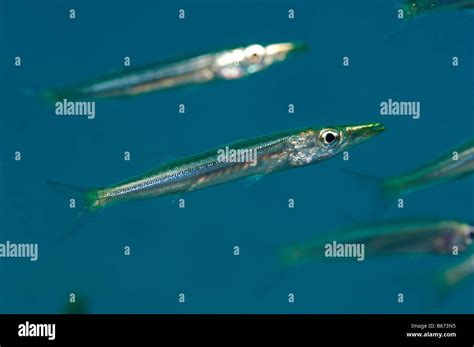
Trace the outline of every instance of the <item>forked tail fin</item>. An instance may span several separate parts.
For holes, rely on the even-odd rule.
[[[71,89],[48,89],[38,92],[37,94],[40,100],[47,104],[55,104],[58,102],[63,102],[64,99],[67,99],[69,101],[79,100],[81,98],[81,94],[78,94],[75,90]]]
[[[290,268],[297,265],[305,263],[309,260],[307,254],[305,254],[304,246],[294,244],[292,245],[287,245],[280,248],[279,253],[279,257],[282,265],[286,268]]]
[[[53,89],[41,90],[37,90],[26,88],[18,90],[19,94],[29,98],[35,98],[45,105],[54,105],[57,101],[61,101],[66,95],[61,92],[61,91]]]
[[[51,89],[47,89],[47,90],[40,91],[37,95],[42,102],[46,104],[53,104],[60,100],[61,98],[60,94],[55,90]]]
[[[104,206],[100,203],[99,194],[98,196],[99,189],[86,187],[75,186],[52,181],[47,181],[48,185],[52,188],[64,194],[67,198],[67,202],[70,208],[76,210],[73,220],[74,224],[70,229],[66,236],[69,237],[75,232],[84,221],[86,217],[93,215],[100,211]]]

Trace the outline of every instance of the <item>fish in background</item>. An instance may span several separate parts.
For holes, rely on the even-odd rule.
[[[379,224],[372,224],[356,226],[321,236],[311,241],[299,243],[282,248],[280,254],[281,259],[285,265],[289,266],[304,263],[310,260],[321,260],[327,258],[325,253],[327,246],[335,242],[340,245],[364,245],[364,258],[386,255],[407,254],[452,254],[456,247],[457,252],[464,252],[468,250],[474,239],[474,226],[464,222],[455,220],[401,220],[384,222]]]
[[[67,192],[68,197],[76,199],[76,206],[80,211],[78,216],[94,213],[104,208],[115,204],[168,195],[176,195],[201,189],[248,177],[258,178],[268,174],[318,163],[331,158],[342,152],[375,136],[386,129],[381,123],[370,123],[357,125],[326,127],[312,127],[285,131],[241,141],[189,157],[177,160],[164,164],[153,170],[110,186],[94,189],[71,187],[60,183],[50,182],[53,186]],[[240,157],[223,155],[224,149],[230,153],[242,153]]]
[[[74,100],[93,100],[136,96],[151,92],[186,86],[203,84],[220,80],[233,80],[242,78],[263,70],[278,62],[284,61],[291,53],[307,49],[306,44],[299,42],[288,42],[286,43],[277,43],[264,46],[256,44],[218,51],[181,59],[172,60],[134,68],[126,68],[119,72],[96,79],[58,89],[48,90],[42,93],[43,99],[55,102],[65,99]]]
[[[446,12],[470,9],[474,9],[474,0],[404,0],[400,9],[403,14],[403,23],[397,27],[385,37],[385,41],[392,39],[396,34],[415,18],[434,13]]]
[[[398,198],[419,190],[438,184],[463,178],[474,174],[474,139],[469,141],[455,148],[432,161],[403,174],[396,176],[384,178],[379,178],[347,170],[346,171],[351,174],[357,176],[363,180],[367,181],[370,185],[375,184],[376,193],[384,199]]]
[[[474,274],[474,254],[471,254],[467,257],[465,257],[460,261],[444,270],[439,274],[438,278],[438,282],[441,289],[445,292],[450,290],[458,286],[463,282],[469,278],[472,278]]]
[[[421,15],[440,12],[468,9],[474,9],[474,0],[405,0],[402,9],[404,14],[404,18],[408,19],[412,19]]]

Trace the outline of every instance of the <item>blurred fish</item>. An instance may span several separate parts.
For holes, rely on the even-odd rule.
[[[151,171],[108,187],[96,189],[89,189],[71,187],[60,183],[49,182],[54,186],[65,191],[83,205],[80,214],[96,212],[107,206],[120,203],[155,197],[180,194],[248,177],[258,177],[272,173],[317,163],[333,157],[341,152],[375,136],[385,130],[384,126],[378,123],[360,125],[306,128],[286,131],[241,141],[216,149],[165,164]],[[227,156],[223,154],[233,153]],[[248,160],[252,156],[252,160]]]
[[[462,178],[470,175],[474,173],[474,140],[470,140],[464,144],[455,148],[439,157],[433,161],[417,168],[407,173],[397,176],[385,178],[376,178],[347,170],[348,172],[357,176],[369,182],[376,184],[377,192],[384,198],[400,197],[418,190],[437,184]]]
[[[43,93],[44,98],[51,101],[74,100],[91,100],[132,96],[173,88],[208,83],[212,81],[239,79],[263,70],[274,64],[285,60],[291,53],[306,49],[306,44],[297,42],[271,44],[266,46],[255,44],[244,47],[238,47],[221,51],[204,54],[188,58],[163,62],[141,67],[125,69],[115,74],[74,85],[61,89],[49,90]]]
[[[411,19],[420,15],[436,12],[440,12],[456,10],[469,9],[474,9],[474,0],[405,0],[402,9],[404,14],[404,18]]]
[[[474,276],[474,254],[471,254],[453,266],[449,267],[440,274],[439,278],[441,286],[444,290],[452,289],[468,278]]]
[[[466,223],[454,220],[420,220],[416,221],[397,221],[357,226],[324,235],[312,241],[284,247],[280,252],[281,258],[286,265],[295,265],[313,259],[324,259],[327,246],[335,242],[340,245],[364,245],[364,257],[399,254],[452,254],[456,246],[459,253],[466,251],[471,244],[474,237],[474,226]]]
[[[385,41],[392,39],[400,30],[404,28],[406,24],[410,22],[415,18],[427,14],[434,13],[467,9],[474,9],[474,0],[404,0],[400,10],[402,10],[404,22],[387,35],[385,37]]]
[[[435,160],[425,165],[405,174],[391,178],[387,178],[382,181],[382,188],[385,194],[391,196],[399,196],[436,184],[462,178],[474,173],[474,140],[471,140],[466,143],[449,151]]]

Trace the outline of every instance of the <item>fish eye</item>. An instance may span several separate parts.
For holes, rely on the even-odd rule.
[[[251,45],[245,49],[245,55],[250,65],[251,64],[256,64],[260,63],[263,59],[265,51],[265,48],[259,45]]]
[[[256,64],[254,63],[258,63],[261,59],[261,57],[257,54],[259,53],[255,52],[249,57],[250,62]]]
[[[325,130],[320,133],[320,139],[322,143],[326,146],[330,146],[337,142],[336,140],[339,138],[339,135],[337,131],[330,129],[326,130]]]

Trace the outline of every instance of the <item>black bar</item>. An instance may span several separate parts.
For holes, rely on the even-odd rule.
[[[247,346],[256,340],[281,342],[288,341],[294,345],[303,339],[315,346],[334,346],[343,343],[357,345],[376,342],[379,346],[397,345],[474,346],[474,322],[473,315],[0,315],[0,347],[23,346],[68,346],[82,344],[87,346],[101,343],[108,347],[113,343],[128,344],[132,346],[142,346],[136,342],[144,340],[151,342],[144,345],[171,345],[167,341],[174,345],[189,338],[193,341],[209,342],[213,340],[225,346],[239,341]],[[19,336],[19,326],[27,322],[38,324],[55,324],[55,333],[54,340],[45,337]],[[418,333],[422,336],[407,336]]]

